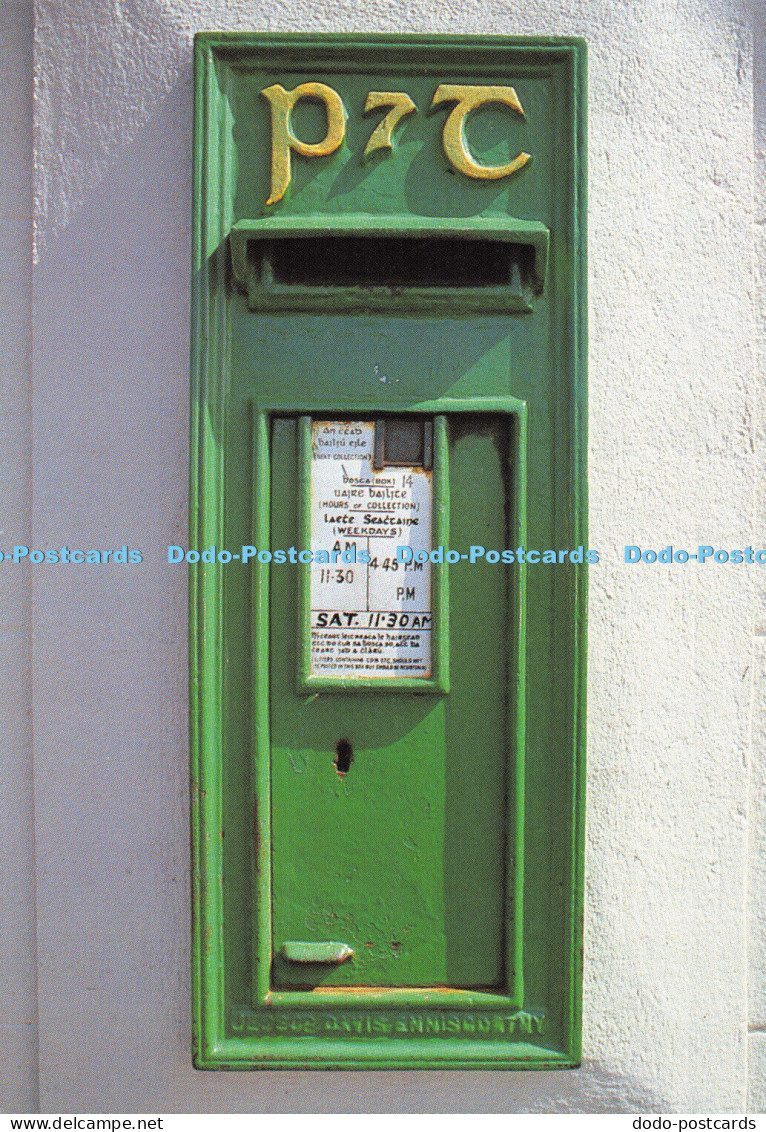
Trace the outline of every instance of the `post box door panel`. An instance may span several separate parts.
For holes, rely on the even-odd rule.
[[[397,689],[395,674],[388,690],[304,692],[296,687],[300,640],[286,629],[283,611],[300,607],[299,573],[274,566],[271,578],[271,727],[273,986],[282,988],[314,985],[502,987],[506,978],[508,671],[510,643],[509,571],[478,562],[450,579],[448,654],[450,692],[419,693]],[[453,544],[506,546],[510,498],[510,418],[474,414],[447,425],[450,527]],[[299,422],[279,416],[272,421],[272,545],[299,545],[300,484]],[[286,943],[343,944],[353,955],[316,963],[285,958]],[[364,547],[365,535],[346,541]],[[372,568],[387,574],[392,562]]]

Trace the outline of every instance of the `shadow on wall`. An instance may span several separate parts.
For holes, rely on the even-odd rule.
[[[228,1086],[223,1074],[206,1074],[215,1078],[205,1092],[201,1088],[194,1096],[203,1103],[201,1111],[280,1113],[353,1113],[503,1114],[589,1113],[660,1113],[674,1111],[670,1105],[650,1096],[640,1083],[615,1076],[596,1063],[585,1063],[580,1070],[536,1073],[474,1072],[327,1073],[267,1072],[250,1075],[251,1087],[240,1080],[245,1074],[233,1074],[239,1080]],[[177,1111],[195,1111],[190,1106]]]

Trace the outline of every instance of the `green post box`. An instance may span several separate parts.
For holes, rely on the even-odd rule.
[[[545,1068],[574,1066],[579,1060],[585,649],[584,45],[578,40],[397,36],[203,35],[197,36],[191,462],[190,586],[195,1065],[199,1068]]]

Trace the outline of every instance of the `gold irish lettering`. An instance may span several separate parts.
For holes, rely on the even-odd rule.
[[[267,205],[275,204],[283,198],[291,180],[291,149],[305,157],[325,156],[333,153],[339,148],[345,136],[346,122],[346,111],[340,96],[331,88],[325,84],[317,82],[305,82],[288,91],[278,84],[262,89],[261,94],[269,101],[271,108],[272,140],[271,191]],[[327,115],[327,131],[324,139],[315,143],[306,143],[297,138],[291,128],[290,118],[293,107],[302,98],[315,99],[323,104]]]
[[[443,145],[445,153],[454,168],[474,179],[499,179],[516,172],[529,162],[531,155],[521,151],[511,162],[495,166],[480,165],[470,153],[465,135],[465,121],[471,112],[481,106],[491,103],[502,103],[523,117],[524,112],[514,88],[501,86],[476,86],[449,84],[442,84],[437,88],[430,110],[450,101],[457,103],[448,115],[443,128]]]
[[[366,159],[375,152],[381,149],[392,149],[392,132],[401,119],[416,110],[416,106],[408,94],[401,92],[389,92],[369,91],[364,109],[365,115],[379,108],[392,107],[375,129],[369,139],[365,148],[362,160]]]

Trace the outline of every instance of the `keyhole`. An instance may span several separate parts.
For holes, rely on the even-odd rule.
[[[334,760],[334,764],[339,775],[347,775],[353,758],[353,749],[351,744],[347,739],[341,738],[336,745],[336,756]]]

